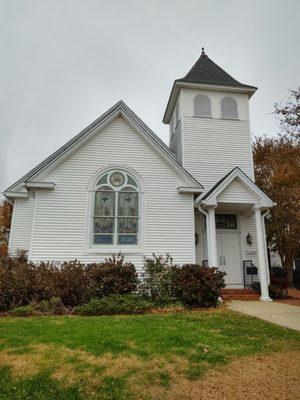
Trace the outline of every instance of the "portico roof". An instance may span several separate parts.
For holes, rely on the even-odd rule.
[[[227,174],[214,185],[204,196],[200,196],[196,199],[195,203],[196,207],[200,205],[205,207],[213,206],[217,206],[218,202],[218,198],[232,182],[236,179],[242,184],[244,190],[248,191],[253,197],[253,201],[252,199],[251,202],[255,202],[258,207],[264,208],[268,208],[273,207],[274,203],[254,182],[238,167],[236,167]],[[243,198],[236,197],[233,203],[244,203],[248,201]]]

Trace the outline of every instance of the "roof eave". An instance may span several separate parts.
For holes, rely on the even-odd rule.
[[[244,85],[239,86],[225,85],[216,84],[210,83],[206,83],[186,82],[180,79],[174,81],[167,105],[164,115],[163,119],[163,123],[168,124],[170,123],[170,120],[180,92],[180,88],[199,89],[206,90],[230,92],[243,93],[248,94],[249,98],[251,98],[258,88],[254,86]]]

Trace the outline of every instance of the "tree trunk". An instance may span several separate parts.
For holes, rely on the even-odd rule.
[[[290,254],[286,254],[285,257],[285,259],[283,263],[283,269],[286,271],[287,275],[288,284],[289,286],[293,286],[293,269],[294,255]]]

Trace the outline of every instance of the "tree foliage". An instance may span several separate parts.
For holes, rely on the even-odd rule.
[[[280,124],[283,130],[284,134],[289,136],[290,138],[298,140],[300,139],[300,87],[296,90],[290,90],[290,96],[288,100],[285,104],[277,103],[275,105],[275,113],[280,119]]]
[[[255,137],[253,150],[256,184],[277,204],[270,210],[270,217],[266,223],[268,243],[271,249],[277,251],[281,258],[282,264],[288,275],[290,284],[292,280],[292,271],[293,261],[300,247],[299,241],[300,235],[300,143],[299,139],[300,125],[300,110],[299,103],[300,95],[299,91],[292,91],[294,102],[290,99],[284,106],[275,105],[275,113],[281,117],[281,125],[284,130],[282,133],[272,137]]]
[[[12,211],[13,205],[6,200],[4,200],[0,205],[0,256],[6,256],[7,254],[8,244],[10,225],[11,225]]]

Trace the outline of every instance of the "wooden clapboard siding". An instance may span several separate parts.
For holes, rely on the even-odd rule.
[[[11,226],[9,242],[9,253],[14,256],[18,250],[24,250],[29,251],[30,247],[31,238],[32,230],[32,226],[34,211],[34,197],[30,196],[29,198],[16,198],[14,203],[13,212],[12,222]]]
[[[220,194],[217,198],[218,203],[219,202],[228,203],[254,203],[258,201],[258,197],[250,192],[248,188],[245,187],[242,183],[237,180],[239,179],[234,179]]]
[[[206,192],[223,177],[234,168],[238,167],[250,177],[253,177],[252,157],[251,153],[249,125],[247,121],[236,121],[204,118],[184,117],[183,132],[183,155],[184,153],[183,165],[204,187]]]
[[[36,208],[31,255],[32,261],[47,260],[63,260],[76,258],[86,262],[104,259],[112,254],[93,254],[86,251],[86,231],[88,188],[90,180],[96,172],[111,165],[128,167],[134,170],[141,178],[145,187],[145,251],[137,254],[125,254],[125,258],[134,262],[139,270],[143,267],[143,255],[150,255],[154,253],[168,253],[172,255],[176,263],[193,262],[195,257],[194,240],[194,225],[193,194],[178,194],[177,187],[184,184],[182,178],[126,123],[123,118],[119,117],[82,147],[60,164],[43,179],[56,183],[54,191],[39,191]]]

